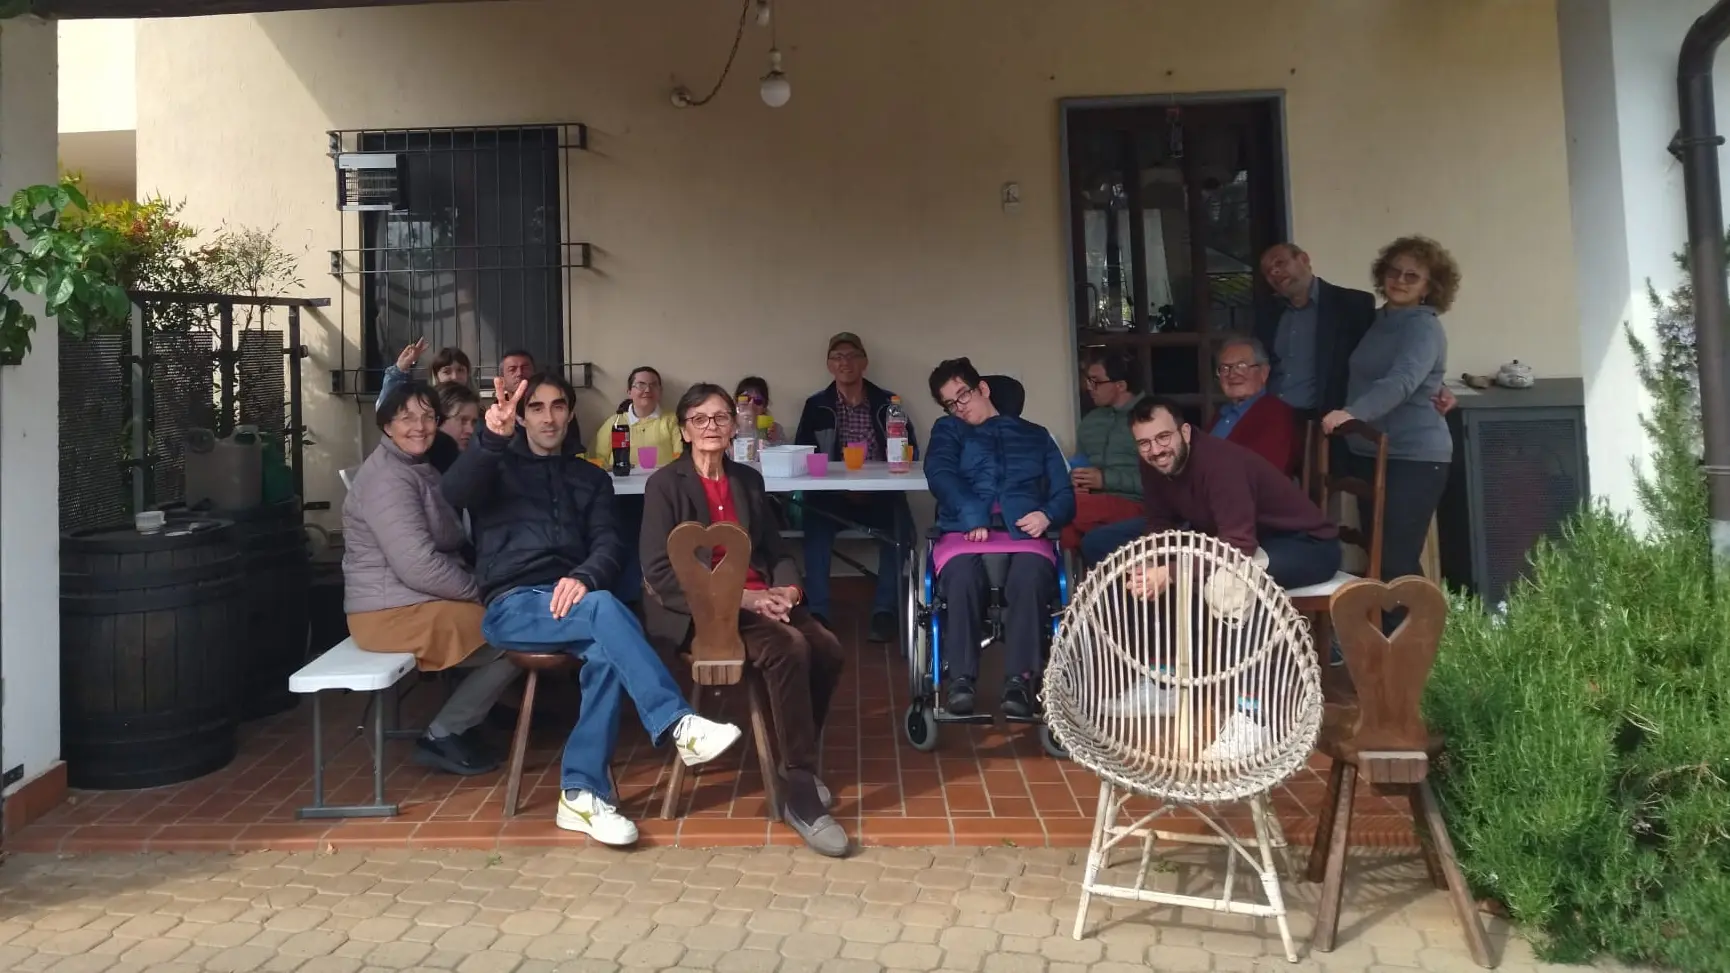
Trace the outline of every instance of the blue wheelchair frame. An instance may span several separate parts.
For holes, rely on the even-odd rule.
[[[938,745],[938,726],[945,723],[989,724],[995,721],[996,713],[951,714],[944,709],[941,693],[944,670],[943,644],[940,621],[946,606],[941,603],[930,545],[941,534],[934,530],[929,534],[917,560],[919,577],[906,579],[906,641],[910,679],[910,702],[904,718],[904,730],[910,744],[919,751],[931,751]],[[1057,606],[1052,615],[1048,642],[1056,637],[1061,623],[1061,611],[1069,604],[1072,574],[1068,554],[1060,547],[1056,531],[1046,534],[1055,549],[1057,570]],[[1031,717],[1003,716],[1007,722],[1039,725],[1040,744],[1052,757],[1067,757],[1044,723],[1043,708],[1037,704]],[[994,617],[987,622],[987,641],[994,641],[1002,637],[1002,622]],[[994,610],[1001,595],[998,584],[990,585]],[[911,575],[915,559],[908,558],[906,571]]]

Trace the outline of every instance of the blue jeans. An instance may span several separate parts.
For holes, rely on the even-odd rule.
[[[905,495],[898,493],[867,494],[856,503],[849,498],[820,498],[809,491],[805,496],[802,523],[804,534],[804,573],[806,607],[810,613],[831,618],[830,582],[833,548],[837,534],[846,528],[833,518],[839,517],[893,536],[905,533],[905,524],[910,518],[901,518],[900,513],[906,504]],[[872,613],[895,613],[898,576],[903,562],[897,548],[889,544],[879,544],[879,560]]]
[[[1090,566],[1099,564],[1120,548],[1146,532],[1146,522],[1144,518],[1133,518],[1098,527],[1084,535],[1081,540],[1080,549],[1085,564]]]
[[[1283,589],[1295,589],[1323,583],[1331,579],[1340,566],[1342,554],[1341,543],[1338,538],[1321,539],[1306,533],[1286,533],[1266,531],[1258,533],[1257,542],[1268,558],[1266,571],[1275,583]]]
[[[654,744],[659,745],[680,719],[692,712],[671,675],[650,646],[636,617],[612,593],[590,592],[561,620],[551,614],[551,586],[517,587],[494,599],[483,616],[482,633],[491,645],[508,651],[569,653],[584,661],[580,671],[581,712],[564,748],[561,785],[566,790],[586,790],[608,802],[616,802],[607,768],[616,746],[622,701],[628,694]]]

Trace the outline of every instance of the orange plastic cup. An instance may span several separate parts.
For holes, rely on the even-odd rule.
[[[858,471],[862,469],[865,463],[866,447],[864,443],[855,443],[844,446],[843,457],[846,469],[853,471]]]

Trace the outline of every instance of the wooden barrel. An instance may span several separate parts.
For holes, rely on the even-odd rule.
[[[124,789],[160,786],[193,779],[226,766],[235,757],[239,690],[242,682],[244,569],[231,522],[215,519],[181,519],[157,534],[141,534],[128,525],[63,534],[61,548],[62,747],[71,786],[92,789]]]
[[[214,510],[189,513],[183,506],[166,507],[171,523],[201,516],[233,521],[237,548],[241,551],[246,592],[244,597],[242,719],[253,720],[285,711],[297,705],[299,697],[287,690],[288,678],[307,661],[310,567],[299,497],[243,510]]]

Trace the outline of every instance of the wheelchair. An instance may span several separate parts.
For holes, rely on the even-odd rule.
[[[932,547],[941,534],[934,529],[928,534],[916,557],[906,559],[903,643],[906,647],[910,680],[909,705],[904,716],[904,731],[912,748],[926,753],[938,747],[940,725],[948,723],[983,725],[993,723],[997,714],[982,711],[960,716],[945,711],[942,690],[948,675],[943,649],[942,620],[946,607],[939,592]],[[1010,554],[985,555],[989,591],[981,648],[1004,636],[1004,590]],[[1069,554],[1060,547],[1057,531],[1046,535],[1057,555],[1057,603],[1048,606],[1051,619],[1044,636],[1042,658],[1047,658],[1060,624],[1062,611],[1069,602],[1073,572]],[[1043,707],[1036,693],[1034,713],[1026,717],[1003,716],[1008,723],[1038,724],[1041,747],[1051,756],[1065,760],[1069,755],[1060,747],[1044,720]]]

